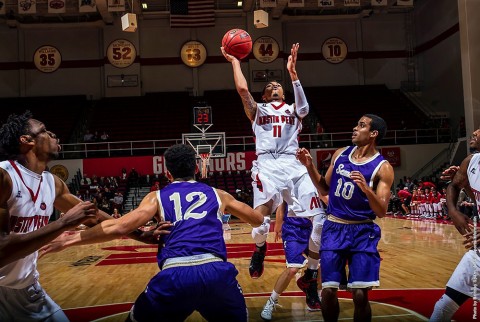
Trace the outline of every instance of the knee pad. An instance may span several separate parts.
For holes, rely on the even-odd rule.
[[[320,249],[321,243],[321,234],[323,226],[323,222],[321,225],[319,222],[315,222],[315,217],[319,217],[320,216],[315,216],[313,221],[313,225],[312,232],[309,239],[309,250],[318,253]]]
[[[447,295],[445,293],[436,303],[434,307],[434,311],[431,316],[429,322],[444,322],[451,321],[451,319],[460,306]]]
[[[258,227],[253,228],[252,231],[252,237],[254,240],[256,244],[261,244],[265,242],[268,236],[268,234],[270,227],[270,221],[271,221],[270,217],[264,217],[264,222]]]

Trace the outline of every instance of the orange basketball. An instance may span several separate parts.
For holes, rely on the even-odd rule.
[[[227,53],[235,57],[240,60],[248,56],[252,49],[252,40],[249,34],[245,31],[241,29],[232,29],[227,32],[224,36],[222,40],[222,46]]]

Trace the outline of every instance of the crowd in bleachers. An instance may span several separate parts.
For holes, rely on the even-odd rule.
[[[447,183],[433,177],[420,180],[412,180],[411,178],[405,177],[398,182],[394,193],[392,190],[387,214],[395,216],[399,216],[426,219],[435,219],[450,220],[446,203],[446,191]],[[471,218],[476,212],[475,202],[470,198],[464,190],[462,190],[457,202],[457,208],[463,213]]]

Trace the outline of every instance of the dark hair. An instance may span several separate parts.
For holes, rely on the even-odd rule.
[[[20,154],[20,141],[19,143],[20,136],[27,134],[30,130],[31,124],[30,126],[29,120],[32,119],[32,113],[28,110],[21,115],[13,114],[9,115],[7,121],[0,128],[0,150],[7,158],[11,158],[16,156]]]
[[[196,167],[196,152],[191,146],[183,144],[178,144],[172,146],[165,151],[164,156],[167,169],[175,179],[182,179],[186,180],[194,178]]]
[[[372,114],[366,114],[363,116],[370,118],[371,120],[370,127],[370,131],[371,131],[377,130],[378,134],[375,141],[378,145],[384,137],[386,133],[387,129],[387,125],[384,119],[376,115]]]

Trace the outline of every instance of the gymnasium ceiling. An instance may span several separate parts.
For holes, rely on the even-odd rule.
[[[107,24],[111,24],[116,16],[122,16],[124,12],[107,12],[107,0],[95,0],[97,7],[97,13],[78,13],[78,0],[66,0],[66,13],[58,14],[47,13],[48,0],[26,0],[30,1],[36,1],[38,12],[34,15],[18,15],[17,0],[4,0],[6,9],[6,15],[0,18],[0,23],[5,22],[11,27],[15,27],[19,24],[66,23],[102,21]],[[304,0],[305,4],[304,8],[288,8],[288,0],[277,0],[277,8],[262,8],[269,13],[270,19],[279,19],[287,16],[294,17],[311,16],[351,16],[368,17],[372,14],[390,14],[408,11],[409,7],[398,7],[396,2],[402,0],[388,0],[387,7],[371,7],[371,0],[361,0],[361,7],[345,7],[342,0],[335,0],[335,7],[318,7],[318,0]],[[161,17],[168,17],[170,8],[170,2],[176,0],[126,0],[126,10],[137,14],[137,19],[155,19]],[[258,0],[243,0],[242,5],[238,7],[238,0],[215,0],[215,12],[216,16],[240,15],[260,9]],[[147,8],[141,8],[144,3]]]

